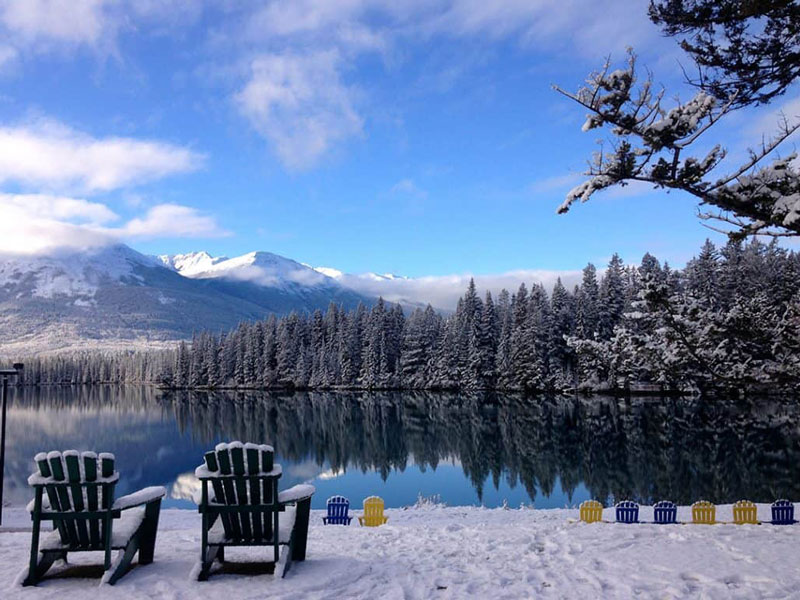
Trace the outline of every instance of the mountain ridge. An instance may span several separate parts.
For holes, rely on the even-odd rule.
[[[268,252],[257,252],[243,255],[250,258],[221,269],[214,267],[235,260],[203,253],[154,257],[141,254],[123,243],[85,251],[65,251],[45,256],[0,256],[0,353],[57,351],[70,348],[159,346],[190,337],[195,330],[229,330],[242,321],[259,319],[271,314],[324,309],[331,301],[351,309],[360,302],[370,304],[374,300],[346,288],[334,280],[289,259]],[[180,274],[180,268],[191,272],[192,276]]]

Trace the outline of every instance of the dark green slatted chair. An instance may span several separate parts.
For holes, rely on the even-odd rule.
[[[311,497],[316,489],[312,485],[302,484],[278,493],[278,481],[282,473],[280,465],[275,465],[273,448],[269,446],[237,442],[217,444],[216,449],[205,454],[204,463],[194,471],[202,485],[195,499],[202,517],[201,558],[193,573],[199,582],[207,580],[215,560],[224,562],[224,548],[232,546],[264,546],[270,548],[268,563],[273,563],[273,574],[284,577],[292,562],[305,560]]]
[[[27,586],[36,585],[57,559],[66,560],[69,552],[104,551],[104,573],[101,583],[113,584],[126,573],[135,554],[139,553],[139,565],[152,563],[161,501],[167,491],[162,487],[150,487],[115,500],[114,493],[120,475],[114,468],[114,455],[106,453],[68,451],[62,452],[38,453],[34,459],[38,470],[29,477],[28,482],[34,489],[35,495],[28,507],[33,522],[30,563],[22,583]],[[47,521],[53,521],[53,532],[42,535],[40,526]],[[119,557],[112,565],[111,550],[121,550]]]

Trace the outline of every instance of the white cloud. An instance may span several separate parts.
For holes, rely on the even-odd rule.
[[[354,108],[353,90],[342,82],[340,71],[340,59],[337,52],[324,51],[307,54],[263,54],[252,62],[250,77],[243,89],[236,95],[236,101],[241,112],[269,142],[283,164],[290,169],[303,169],[312,166],[337,143],[362,134],[363,121]]]
[[[75,188],[87,191],[104,191],[161,178],[168,175],[195,170],[203,163],[203,156],[186,148],[158,141],[119,137],[95,138],[51,121],[41,121],[28,125],[0,127],[0,184],[11,181],[39,188]]]
[[[218,226],[214,217],[201,214],[194,208],[179,205],[167,204],[154,206],[142,217],[135,218],[116,227],[108,224],[119,219],[118,215],[104,204],[80,199],[39,194],[0,194],[0,254],[14,254],[31,255],[44,254],[61,249],[85,250],[124,241],[147,238],[191,237],[199,238],[216,237],[228,234]]]
[[[533,182],[529,187],[530,191],[535,194],[542,194],[554,192],[566,192],[581,181],[587,178],[585,175],[577,173],[567,173],[539,179]]]
[[[800,121],[800,93],[795,98],[785,99],[779,105],[777,102],[761,110],[761,116],[753,120],[749,128],[748,139],[752,135],[763,135],[769,138],[773,137],[779,132],[779,128],[784,118],[792,125]]]
[[[162,30],[164,26],[175,27],[194,23],[202,13],[204,0],[0,0],[0,25],[4,30],[4,36],[17,51],[50,52],[59,52],[66,48],[83,46],[104,54],[115,53],[118,34],[124,30],[140,31],[146,27],[155,31]]]
[[[335,278],[343,285],[366,295],[375,297],[380,296],[389,301],[396,302],[425,304],[429,303],[436,308],[454,309],[458,300],[463,294],[471,278],[481,293],[490,290],[495,297],[503,288],[512,293],[516,291],[522,283],[529,287],[533,284],[541,283],[550,291],[559,277],[569,291],[581,280],[582,272],[578,270],[516,270],[503,273],[477,275],[468,273],[439,276],[428,276],[416,278],[389,277],[370,274],[361,275],[341,274]],[[322,268],[326,273],[339,273],[334,270]]]
[[[393,185],[390,191],[394,194],[401,194],[411,196],[422,199],[428,197],[428,192],[415,184],[413,180],[405,178]]]
[[[118,231],[124,237],[146,238],[165,237],[204,237],[223,237],[231,234],[219,227],[214,217],[202,214],[195,209],[187,206],[172,204],[160,204],[149,209],[143,218],[134,218]]]
[[[112,3],[104,0],[0,0],[0,20],[13,36],[29,42],[36,42],[45,40],[57,42],[95,44],[111,26],[108,8]]]
[[[378,0],[271,0],[237,13],[239,18],[226,20],[216,34],[215,42],[229,45],[245,55],[259,55],[250,65],[246,78],[235,97],[237,105],[256,130],[266,138],[283,165],[293,170],[311,167],[337,146],[361,135],[364,125],[363,108],[357,109],[352,87],[342,81],[342,65],[354,63],[366,53],[379,52],[388,64],[402,60],[404,46],[426,43],[430,38],[443,37],[496,41],[500,39],[516,40],[520,46],[530,49],[546,46],[549,50],[599,60],[610,51],[620,56],[628,44],[656,57],[669,53],[662,49],[677,47],[672,40],[662,40],[657,28],[648,21],[645,5],[632,9],[629,1],[597,2],[590,0],[410,0],[389,3]],[[466,68],[460,55],[455,65],[444,65],[443,73],[453,76]]]
[[[12,208],[23,210],[29,216],[49,218],[57,220],[78,220],[93,224],[101,224],[113,221],[119,218],[115,213],[104,204],[80,199],[42,194],[0,194],[0,204],[5,210]]]

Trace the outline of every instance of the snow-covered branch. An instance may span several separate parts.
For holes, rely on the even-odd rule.
[[[777,135],[724,177],[712,181],[711,174],[726,157],[726,150],[719,144],[703,155],[692,155],[693,144],[736,106],[736,98],[732,97],[723,102],[704,91],[698,91],[692,99],[668,109],[663,106],[665,91],[653,92],[652,75],[637,85],[636,56],[630,50],[625,68],[611,70],[608,60],[601,71],[591,74],[585,87],[572,94],[558,87],[554,88],[589,111],[582,129],[588,131],[609,125],[614,152],[595,152],[587,170],[588,179],[569,191],[557,212],[566,213],[576,201],[587,202],[596,192],[618,185],[623,186],[633,181],[649,183],[658,188],[681,190],[695,196],[701,204],[716,207],[720,213],[702,212],[703,219],[715,219],[732,228],[723,231],[735,238],[757,235],[800,235],[800,175],[794,162],[796,155],[774,159],[770,165],[762,166],[783,142],[800,128],[800,121],[791,125],[785,118]]]

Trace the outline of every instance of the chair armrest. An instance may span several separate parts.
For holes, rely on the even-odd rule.
[[[46,496],[42,498],[42,510],[46,512],[51,510],[51,505],[48,498]],[[35,499],[33,499],[27,504],[26,508],[27,512],[32,513],[34,512],[35,503]]]
[[[153,486],[142,489],[138,491],[116,499],[112,508],[114,510],[124,510],[159,500],[163,498],[166,494],[166,489],[162,486]]]
[[[281,504],[294,503],[311,497],[315,492],[315,486],[308,484],[298,484],[293,487],[278,493],[278,502]]]

